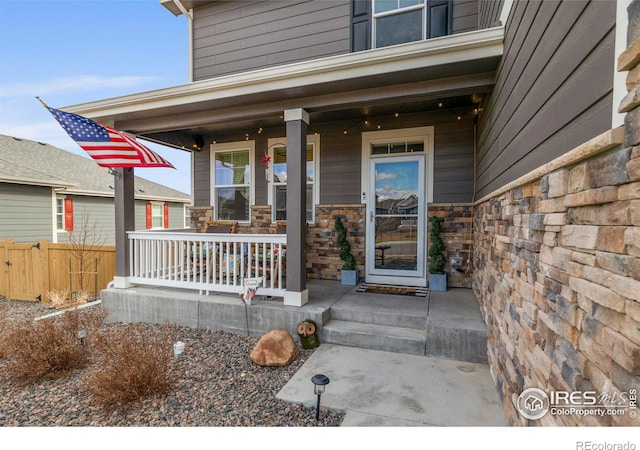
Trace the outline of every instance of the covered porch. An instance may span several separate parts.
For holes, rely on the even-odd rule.
[[[372,282],[418,286],[428,285],[427,236],[428,218],[435,214],[448,218],[447,270],[451,287],[470,286],[470,203],[473,199],[476,118],[482,100],[494,87],[495,71],[503,51],[504,28],[497,27],[423,41],[270,67],[235,75],[222,76],[160,90],[66,107],[67,110],[136,134],[140,138],[192,152],[193,207],[191,213],[192,227],[208,220],[237,220],[240,234],[261,233],[260,229],[286,219],[287,265],[284,289],[277,279],[262,287],[284,297],[284,305],[302,307],[310,300],[307,279],[339,279],[341,262],[335,244],[334,217],[343,217],[360,276]],[[118,233],[116,287],[125,289],[145,278],[132,264],[127,233],[132,230],[132,170],[119,170],[115,184]],[[157,286],[178,287],[185,280],[152,276]],[[190,280],[190,288],[215,291],[199,281]],[[218,279],[215,286],[226,285]]]
[[[247,307],[238,295],[232,293],[200,294],[196,291],[163,287],[132,287],[125,289],[108,288],[101,293],[103,306],[110,311],[109,321],[164,323],[256,336],[260,336],[276,328],[285,328],[298,341],[297,324],[306,319],[316,321],[320,343],[333,344],[480,363],[486,362],[487,333],[474,294],[470,289],[451,289],[446,292],[430,292],[424,297],[357,292],[359,287],[343,286],[338,281],[322,280],[308,280],[309,302],[301,307],[283,305],[282,298],[261,296]]]

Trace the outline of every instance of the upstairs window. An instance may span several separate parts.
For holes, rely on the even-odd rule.
[[[447,35],[451,33],[451,18],[452,4],[451,0],[373,0],[373,39],[374,47],[378,48],[405,43]]]

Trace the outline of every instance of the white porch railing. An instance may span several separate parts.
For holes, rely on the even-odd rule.
[[[285,289],[284,280],[286,235],[277,234],[231,234],[197,233],[182,231],[139,232],[128,232],[130,251],[130,279],[132,283],[193,289],[207,292],[214,291],[239,293],[242,288],[242,279],[263,276],[263,283],[257,294],[279,296],[284,296]]]

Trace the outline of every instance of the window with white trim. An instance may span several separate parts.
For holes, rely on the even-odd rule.
[[[163,228],[164,222],[164,205],[161,203],[152,203],[152,228]]]
[[[56,200],[56,229],[59,231],[64,231],[64,198],[62,197],[57,197]]]
[[[191,207],[187,205],[184,205],[184,228],[190,228],[191,222]]]
[[[250,222],[250,206],[252,202],[252,164],[254,152],[254,145],[252,141],[241,143],[217,144],[212,147],[212,197],[215,220],[230,220],[244,222]]]
[[[374,47],[378,48],[447,35],[451,33],[451,24],[452,4],[451,0],[373,0],[373,25],[372,30]]]
[[[167,203],[157,202],[146,202],[146,229],[169,228],[169,206]]]
[[[56,197],[56,229],[58,232],[69,231],[74,231],[73,199],[69,197]]]
[[[271,186],[269,192],[269,203],[272,207],[272,222],[286,221],[287,213],[286,209],[287,187],[287,156],[285,138],[269,139],[269,155],[271,164],[269,181]],[[313,223],[315,219],[315,205],[319,200],[318,172],[319,168],[318,154],[319,150],[319,135],[307,136],[306,161],[306,175],[307,180],[306,195],[306,219],[308,223]]]

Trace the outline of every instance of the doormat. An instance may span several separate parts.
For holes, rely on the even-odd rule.
[[[395,286],[391,285],[381,285],[364,283],[357,288],[356,292],[381,294],[400,295],[411,296],[426,297],[428,293],[428,288],[424,287]]]

